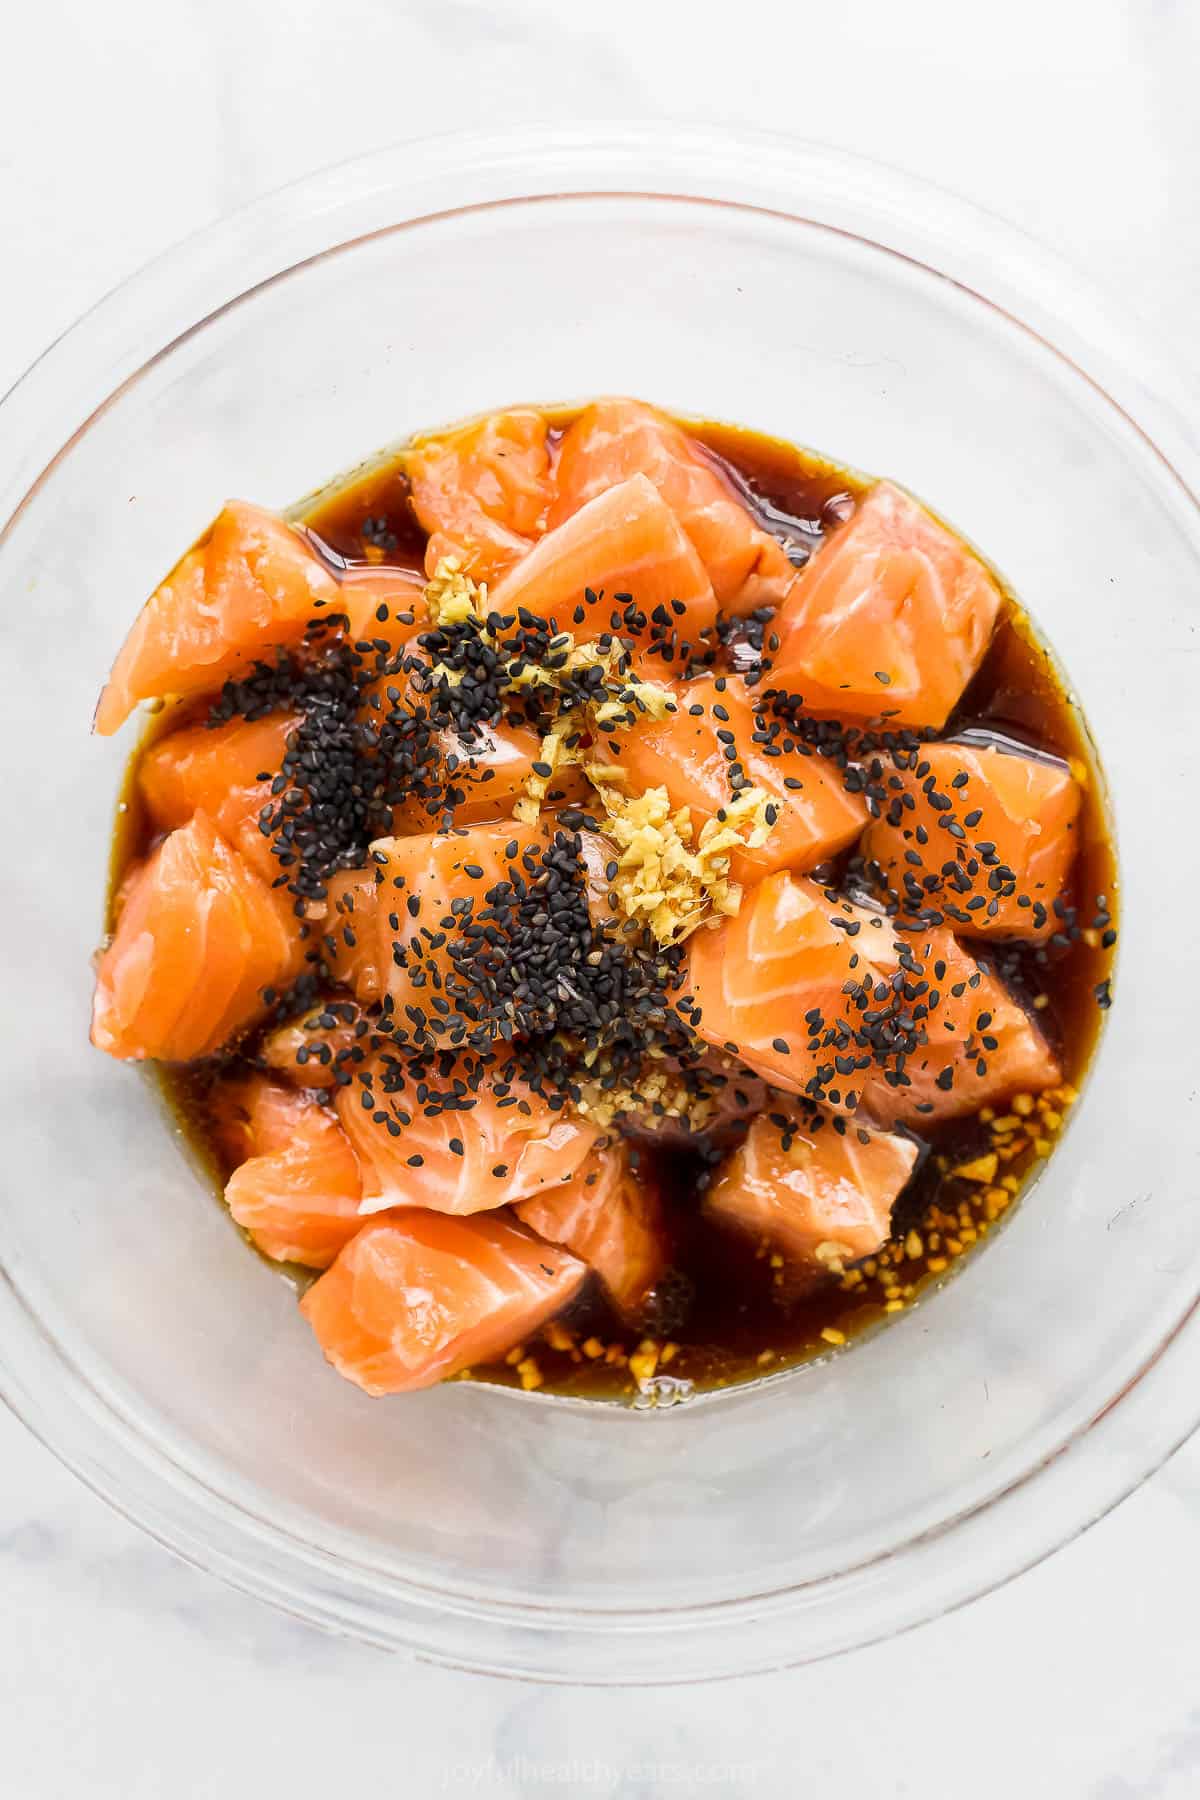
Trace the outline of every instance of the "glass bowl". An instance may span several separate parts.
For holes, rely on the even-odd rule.
[[[304,182],[177,248],[102,303],[45,355],[4,402],[0,465],[7,1009],[2,1110],[9,1162],[0,1309],[2,1387],[19,1414],[94,1488],[184,1557],[311,1620],[386,1645],[509,1675],[604,1682],[690,1679],[811,1659],[895,1632],[991,1588],[1060,1545],[1130,1490],[1187,1435],[1200,1412],[1196,1080],[1190,1001],[1200,973],[1196,931],[1173,913],[1200,892],[1197,839],[1170,833],[1195,813],[1193,723],[1200,550],[1186,394],[1047,253],[946,195],[823,149],[755,137],[618,131],[414,143]],[[1077,685],[1107,769],[1120,834],[1122,946],[1111,1023],[1075,1118],[1034,1191],[953,1281],[852,1350],[753,1386],[649,1413],[460,1385],[386,1402],[369,1401],[323,1366],[286,1285],[247,1252],[142,1080],[88,1048],[89,958],[99,934],[114,795],[129,746],[88,737],[94,696],[138,602],[230,494],[283,506],[408,431],[512,401],[565,400],[614,389],[780,434],[910,485],[986,550],[1028,605]]]

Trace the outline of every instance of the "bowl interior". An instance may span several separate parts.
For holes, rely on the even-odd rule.
[[[9,996],[2,1116],[13,1149],[3,1255],[13,1288],[92,1389],[213,1497],[370,1577],[468,1603],[648,1612],[825,1581],[896,1549],[1005,1490],[1080,1431],[1135,1374],[1188,1302],[1200,1240],[1188,1003],[1197,951],[1175,910],[1198,888],[1196,839],[1171,827],[1194,812],[1188,743],[1200,554],[1195,511],[1136,428],[1073,365],[979,297],[872,243],[817,225],[733,204],[613,195],[513,200],[407,224],[350,243],[240,297],[141,369],[65,449],[21,509],[0,552],[4,642]],[[568,399],[606,391],[633,391],[670,407],[746,423],[904,482],[978,543],[1012,583],[1068,669],[1107,769],[1120,832],[1122,946],[1113,1021],[1074,1120],[1035,1191],[946,1289],[848,1353],[744,1391],[660,1413],[629,1413],[464,1387],[371,1403],[324,1367],[285,1284],[247,1252],[142,1081],[88,1048],[89,959],[99,933],[113,799],[129,744],[89,739],[89,716],[105,670],[138,603],[228,496],[283,506],[408,431],[509,402]]]

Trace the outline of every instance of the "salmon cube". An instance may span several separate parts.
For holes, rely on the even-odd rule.
[[[717,611],[710,578],[683,527],[648,478],[639,474],[600,493],[545,536],[497,584],[490,598],[491,609],[505,617],[527,613],[580,641],[591,641],[611,633],[639,642],[646,662],[665,674],[698,647],[715,622]]]
[[[542,738],[514,716],[457,727],[443,724],[444,712],[429,691],[426,659],[410,654],[404,668],[370,681],[363,691],[360,720],[365,738],[402,767],[406,759],[412,763],[392,811],[392,830],[401,835],[508,819],[529,790],[536,761],[542,760]],[[583,771],[574,765],[557,771],[542,799],[547,810],[583,800],[590,791]]]
[[[274,808],[272,784],[281,771],[289,740],[301,721],[296,714],[280,714],[253,721],[237,719],[211,729],[201,724],[175,731],[147,750],[138,767],[137,788],[153,828],[166,832],[189,822],[197,811],[204,811],[222,835],[270,885],[284,872],[272,849],[273,837],[260,827],[270,824]]]
[[[490,725],[480,724],[468,734],[449,729],[438,732],[438,764],[423,775],[424,795],[414,792],[393,810],[393,826],[396,833],[428,831],[434,823],[443,828],[448,818],[457,827],[510,819],[517,804],[529,791],[535,763],[542,757],[542,742],[538,735],[526,727],[501,721]],[[592,790],[580,767],[568,764],[549,780],[543,802],[548,810],[586,800]]]
[[[337,610],[339,586],[306,537],[277,516],[243,502],[231,502],[218,517],[206,538],[183,558],[142,608],[117,657],[96,709],[95,729],[103,735],[114,734],[139,701],[171,695],[182,696],[218,690],[226,680],[245,673],[253,662],[281,646],[299,643],[312,623]]]
[[[217,833],[207,815],[198,812],[188,824],[171,833],[145,861],[127,895],[111,942],[99,960],[92,1026],[92,1043],[118,1058],[183,1061],[214,1053],[265,1011],[265,991],[284,987],[298,969],[301,953],[298,925],[247,861]]]
[[[909,1138],[819,1116],[776,1112],[756,1118],[743,1142],[722,1164],[705,1195],[704,1208],[707,1216],[773,1248],[793,1263],[816,1271],[836,1269],[874,1253],[889,1237],[892,1208],[909,1179],[918,1157],[918,1145]]]
[[[555,475],[556,495],[548,517],[552,529],[599,495],[637,473],[651,481],[686,531],[707,571],[721,612],[740,614],[782,603],[797,574],[780,542],[760,526],[702,447],[664,414],[634,399],[603,399],[586,408],[563,435]]]
[[[632,793],[665,786],[673,808],[687,807],[696,829],[716,816],[745,784],[764,790],[774,805],[774,821],[767,839],[761,846],[732,850],[730,872],[735,882],[752,883],[781,869],[809,870],[840,852],[858,837],[869,816],[863,799],[848,793],[835,766],[787,736],[779,721],[756,708],[749,691],[738,676],[707,676],[672,684],[668,692],[676,710],[659,720],[635,715],[633,724],[599,740],[597,752],[621,765]],[[761,741],[766,737],[777,754],[767,755]]]
[[[870,826],[861,847],[904,912],[918,919],[925,909],[936,909],[966,934],[1046,939],[1058,927],[1054,906],[1065,892],[1076,848],[1081,789],[1063,763],[990,745],[945,742],[923,746],[909,769],[900,771],[901,791],[892,794],[886,814]]]
[[[333,1111],[310,1098],[295,1110],[287,1139],[243,1161],[228,1180],[224,1195],[234,1220],[248,1232],[261,1252],[272,1259],[321,1269],[326,1268],[363,1225],[359,1209],[363,1191],[358,1163],[345,1133]]]
[[[690,940],[687,988],[678,1009],[701,1038],[738,1056],[776,1086],[838,1110],[860,1111],[881,1124],[930,1122],[969,1114],[1021,1091],[1039,1092],[1061,1080],[1060,1065],[1035,1024],[998,976],[974,959],[947,928],[921,929],[820,889],[804,878],[780,873],[747,890],[740,911],[713,930],[700,929]]]
[[[871,959],[876,948],[891,945],[883,917],[834,899],[809,879],[781,871],[746,890],[739,912],[713,928],[704,926],[690,937],[686,992],[678,1008],[702,1040],[737,1057],[777,1087],[834,1105],[852,1106],[862,1080],[855,1069],[837,1066],[836,1058],[857,1055],[847,1020],[855,1018],[855,997],[874,977]]]
[[[801,572],[773,626],[779,643],[767,678],[772,686],[786,690],[800,709],[811,715],[940,729],[985,656],[1001,602],[999,589],[979,559],[911,497],[881,481]]]
[[[339,1075],[349,1075],[363,1058],[362,1040],[367,1034],[367,1024],[354,1003],[340,998],[327,1000],[315,1012],[283,1023],[264,1035],[258,1055],[268,1069],[297,1088],[324,1089],[338,1084]]]
[[[324,958],[333,979],[352,990],[365,1004],[382,999],[389,964],[385,966],[379,907],[382,872],[373,862],[367,868],[340,871],[327,881],[325,901],[310,905],[309,912],[315,943]]]
[[[425,568],[431,577],[444,556],[458,556],[465,570],[480,582],[493,582],[525,555],[545,528],[552,491],[546,417],[534,409],[522,408],[493,414],[446,433],[417,439],[405,457],[413,508],[422,527],[429,533]]]
[[[335,1107],[362,1166],[364,1213],[396,1205],[421,1206],[448,1213],[465,1214],[492,1209],[563,1185],[572,1179],[599,1136],[595,1126],[529,1088],[504,1067],[483,1066],[476,1057],[464,1056],[446,1072],[429,1058],[410,1061],[388,1049],[380,1049],[355,1068],[353,1082],[338,1089]]]
[[[360,998],[372,998],[369,986],[378,978],[402,1025],[420,1015],[417,1030],[425,1042],[451,1033],[461,1005],[477,1008],[489,985],[501,980],[512,962],[511,938],[539,907],[536,896],[555,870],[560,883],[566,871],[577,879],[576,908],[555,915],[561,930],[588,929],[590,909],[602,918],[599,882],[607,858],[596,834],[564,832],[549,815],[532,823],[510,820],[479,824],[449,832],[393,836],[373,843],[371,879],[353,884],[356,988]],[[376,940],[373,950],[358,949],[364,919],[373,914]]]
[[[561,1248],[549,1246],[505,1214],[486,1214],[463,1220],[415,1209],[367,1225],[353,1237],[326,1273],[308,1291],[300,1305],[328,1361],[342,1375],[375,1396],[425,1388],[463,1369],[492,1361],[532,1335],[568,1304],[587,1277],[586,1265]]]
[[[905,985],[892,999],[897,1043],[911,1047],[866,1077],[861,1104],[866,1113],[883,1124],[906,1123],[920,1131],[922,1125],[975,1113],[980,1107],[1000,1105],[1019,1092],[1039,1092],[1062,1081],[1061,1066],[1035,1023],[995,973],[974,957],[947,928],[914,933],[901,931],[877,944],[872,958],[881,981],[888,981],[901,970],[900,955],[904,956]]]
[[[615,1309],[629,1322],[637,1324],[667,1265],[669,1246],[661,1194],[652,1174],[644,1165],[634,1168],[627,1145],[620,1138],[593,1148],[569,1184],[545,1189],[514,1207],[518,1217],[542,1238],[569,1249],[595,1272]]]
[[[347,620],[345,636],[353,644],[371,644],[375,653],[395,656],[408,645],[414,648],[417,636],[430,628],[423,575],[413,569],[378,566],[353,566],[339,575],[337,609]]]
[[[212,1127],[215,1141],[231,1168],[251,1158],[286,1148],[299,1122],[315,1104],[311,1096],[255,1071],[238,1077],[222,1077],[204,1098],[204,1115]]]

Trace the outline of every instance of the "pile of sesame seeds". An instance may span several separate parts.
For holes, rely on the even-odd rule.
[[[365,866],[372,840],[391,831],[393,808],[417,799],[434,829],[449,830],[466,795],[465,780],[485,782],[491,771],[474,763],[489,750],[488,728],[501,724],[531,728],[544,737],[557,721],[586,716],[605,733],[631,721],[645,705],[626,639],[602,634],[590,659],[576,657],[573,638],[522,609],[511,615],[471,615],[415,634],[412,612],[391,615],[386,601],[377,608],[378,637],[350,640],[346,616],[332,611],[312,623],[299,652],[281,650],[273,663],[257,663],[246,677],[226,683],[207,720],[214,727],[235,718],[258,719],[278,711],[300,715],[258,824],[281,867],[277,883],[295,894],[297,916],[307,917],[310,902],[324,899],[329,876],[341,869]],[[534,773],[545,780],[553,771],[535,763]],[[398,625],[409,641],[393,642]]]
[[[298,719],[260,819],[308,945],[308,968],[287,996],[272,996],[274,1020],[292,1008],[311,1036],[303,1059],[330,1071],[334,1088],[364,1081],[364,1064],[382,1049],[398,1071],[452,1055],[466,1071],[469,1091],[519,1077],[556,1105],[583,1100],[583,1087],[619,1092],[632,1107],[641,1103],[640,1072],[668,1057],[699,1104],[711,1097],[700,1050],[667,1000],[682,981],[683,955],[637,931],[604,929],[592,918],[584,846],[605,820],[578,807],[558,810],[548,842],[533,848],[513,838],[503,877],[477,892],[463,891],[434,917],[403,877],[389,878],[379,844],[392,830],[392,809],[418,798],[433,830],[464,836],[453,823],[473,745],[485,753],[487,728],[503,722],[548,733],[564,720],[604,732],[630,724],[646,704],[625,637],[603,635],[578,656],[572,637],[523,610],[507,617],[480,609],[415,634],[412,613],[393,619],[381,603],[378,638],[350,640],[345,616],[331,612],[312,626],[300,652],[284,652],[223,689],[209,723],[291,711]],[[413,998],[398,1007],[389,993],[368,1014],[319,997],[334,983],[335,936],[350,949],[368,924],[346,900],[336,919],[320,925],[333,875],[351,869],[371,870]],[[613,622],[652,632],[665,662],[673,655],[671,615],[644,621],[627,597]],[[348,1044],[330,1038],[353,1014],[355,1038]],[[483,868],[467,863],[463,873],[482,882]],[[657,1084],[651,1079],[643,1104],[651,1111]],[[536,762],[533,771],[544,783],[553,770]],[[399,648],[393,640],[396,624],[406,629]]]
[[[314,624],[300,653],[284,653],[223,690],[211,722],[291,709],[299,718],[260,821],[311,945],[299,997],[305,1007],[331,978],[323,954],[330,941],[308,923],[337,871],[371,866],[373,842],[390,832],[393,808],[418,800],[433,830],[452,831],[467,777],[487,779],[472,767],[472,745],[485,752],[487,729],[501,723],[528,726],[578,761],[587,735],[628,728],[645,709],[644,683],[633,667],[633,634],[649,633],[665,668],[680,652],[671,611],[647,618],[628,595],[614,596],[606,631],[580,655],[571,633],[520,608],[509,616],[487,610],[485,589],[417,633],[413,616],[378,608],[379,636],[350,641],[345,617],[334,613]],[[448,916],[416,921],[417,895],[387,895],[397,958],[421,993],[398,1009],[387,996],[351,1051],[330,1051],[316,1035],[311,1054],[342,1057],[337,1079],[350,1079],[369,1048],[382,1044],[404,1056],[470,1051],[481,1081],[491,1058],[518,1059],[533,1088],[577,1102],[597,1057],[612,1088],[638,1096],[638,1074],[650,1057],[671,1057],[705,1100],[701,1054],[682,987],[682,958],[645,938],[599,931],[589,913],[582,838],[605,827],[602,808],[561,810],[552,840],[533,858],[515,855],[507,877],[479,895],[454,898]],[[923,751],[930,734],[882,725],[866,728],[806,716],[801,697],[762,685],[776,641],[768,608],[721,626],[703,661],[686,660],[684,673],[710,672],[712,655],[723,653],[756,692],[751,740],[762,757],[809,756],[830,760],[873,818],[902,822],[911,778],[920,782],[958,854],[921,878],[907,872],[896,891],[880,887],[879,871],[853,855],[824,872],[832,905],[859,888],[897,933],[916,935],[947,923],[970,930],[974,914],[1015,893],[1015,877],[988,842],[967,837],[979,816],[938,792]],[[808,1017],[809,1049],[827,1053],[805,1091],[812,1105],[853,1108],[872,1073],[894,1088],[910,1084],[906,1066],[928,1040],[928,1019],[943,1002],[937,968],[930,974],[901,938],[895,972],[882,978],[864,955],[838,1018]],[[1114,933],[1103,896],[1089,925],[1060,897],[1054,934],[1031,954],[1043,962],[1097,932],[1106,948]],[[712,706],[733,800],[752,789],[720,698]],[[996,1041],[983,1010],[970,1026],[966,1063],[983,1076]],[[581,625],[604,598],[588,589],[571,622]],[[861,930],[861,906],[834,920],[852,937]],[[1023,895],[1038,926],[1046,910],[1042,901]],[[543,788],[555,772],[550,762],[533,765]],[[349,944],[359,926],[344,918],[337,926]]]

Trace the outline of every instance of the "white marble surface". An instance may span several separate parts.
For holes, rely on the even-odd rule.
[[[562,0],[294,0],[286,10],[268,0],[42,0],[6,14],[4,103],[0,108],[1,386],[99,294],[167,243],[287,178],[406,135],[527,117],[690,116],[763,125],[841,142],[942,180],[1049,238],[1107,283],[1186,359],[1199,360],[1200,11],[1192,0],[1015,0],[987,9],[951,0],[857,0],[846,8],[771,0],[612,0],[592,9]],[[279,1791],[300,1800],[334,1791],[418,1800],[438,1792],[650,1796],[691,1793],[773,1800],[824,1794],[987,1800],[1180,1800],[1200,1792],[1199,1441],[1081,1541],[997,1595],[902,1640],[821,1667],[708,1689],[606,1693],[526,1687],[421,1667],[321,1636],[185,1568],[94,1499],[6,1414],[0,1417],[0,1793],[18,1800],[226,1800]]]

